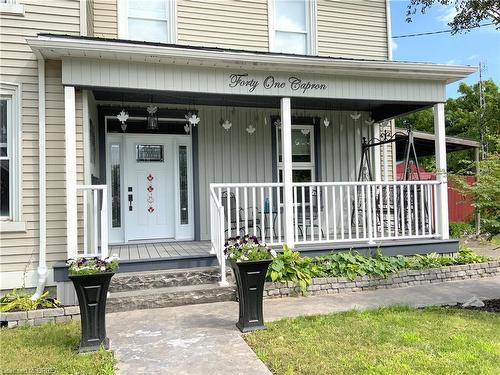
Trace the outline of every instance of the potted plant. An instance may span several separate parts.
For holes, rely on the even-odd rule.
[[[262,307],[264,283],[268,267],[272,260],[276,256],[276,252],[261,244],[255,236],[251,237],[247,235],[242,237],[229,238],[225,246],[224,252],[232,267],[237,283],[239,302],[239,319],[236,325],[242,332],[248,332],[258,330],[267,329],[264,325]]]
[[[106,303],[108,290],[111,278],[114,274],[118,267],[118,258],[115,256],[103,259],[96,257],[83,257],[68,260],[68,274],[74,285],[78,299],[81,319],[81,340],[79,350],[81,352],[97,351],[102,345],[105,349],[109,349],[109,340],[106,336],[105,315]]]

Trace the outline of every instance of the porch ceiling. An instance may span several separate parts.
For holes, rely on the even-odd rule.
[[[93,91],[94,96],[97,101],[106,102],[152,103],[159,104],[163,103],[167,104],[220,106],[264,108],[280,108],[280,97],[237,95],[219,95],[200,93],[176,92],[154,92],[141,90],[131,91],[98,89]],[[367,100],[339,99],[298,97],[291,99],[292,109],[352,111],[362,111],[371,112],[372,117],[376,122],[400,116],[406,113],[416,111],[430,107],[433,103],[419,102],[406,102]]]

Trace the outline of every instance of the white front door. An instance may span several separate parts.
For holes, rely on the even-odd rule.
[[[175,238],[175,197],[176,193],[175,178],[175,141],[167,135],[156,134],[158,135],[137,135],[125,137],[124,158],[124,193],[125,197],[123,208],[126,223],[124,233],[125,241],[151,239]]]

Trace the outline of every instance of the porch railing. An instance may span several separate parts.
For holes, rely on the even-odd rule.
[[[108,224],[107,185],[82,185],[77,187],[77,195],[81,194],[82,198],[83,214],[83,251],[79,252],[78,256],[97,256],[104,258],[108,256]]]
[[[438,181],[400,181],[396,182],[328,182],[292,183],[293,198],[292,207],[294,238],[296,244],[305,244],[363,242],[373,244],[381,240],[388,240],[438,237],[437,214],[437,191]],[[283,206],[283,183],[258,183],[238,184],[210,184],[211,202],[212,250],[216,253],[222,250],[225,239],[233,236],[247,234],[254,235],[269,245],[283,245],[285,221]],[[219,262],[223,259],[222,253]]]

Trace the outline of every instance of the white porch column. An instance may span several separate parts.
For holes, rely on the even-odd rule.
[[[292,175],[292,149],[291,126],[291,103],[290,98],[286,97],[281,99],[281,128],[282,150],[283,173],[282,177],[284,186],[283,190],[284,218],[284,232],[285,236],[284,241],[291,249],[295,247],[293,219],[293,191],[292,184],[293,180]]]
[[[71,86],[64,87],[65,105],[65,161],[66,183],[66,194],[67,234],[67,254],[68,258],[75,258],[77,254],[78,241],[77,236],[77,195],[76,188],[77,184],[76,169],[76,123],[75,100],[75,88]]]
[[[433,109],[434,113],[435,150],[437,173],[437,179],[440,183],[437,187],[437,202],[434,203],[437,205],[437,224],[441,240],[442,239],[449,239],[448,203],[447,167],[446,152],[445,127],[445,120],[444,103],[439,103],[434,105]]]

